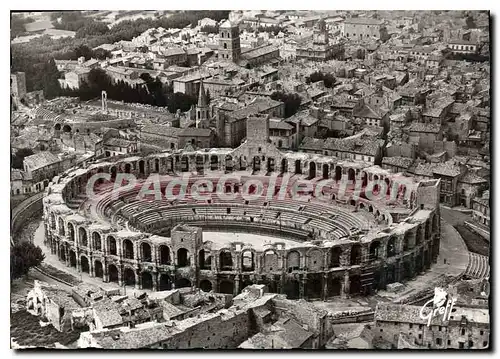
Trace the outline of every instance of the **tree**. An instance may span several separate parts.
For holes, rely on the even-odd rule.
[[[11,164],[12,168],[21,169],[23,169],[23,162],[25,157],[35,154],[31,148],[22,148],[18,150],[16,154],[11,156]]]
[[[81,45],[75,48],[75,52],[76,58],[84,57],[86,59],[84,60],[89,60],[92,58],[93,52],[88,46],[84,45]]]
[[[316,71],[306,78],[306,84],[313,83],[320,81],[324,81],[324,84],[326,88],[332,88],[335,84],[336,80],[334,76],[330,74],[325,74],[320,71]]]
[[[24,242],[16,243],[11,249],[11,280],[15,279],[27,274],[31,268],[37,266],[41,264],[45,257],[40,247],[37,246],[30,242]]]
[[[207,25],[204,26],[200,28],[200,32],[202,32],[208,34],[217,34],[219,33],[219,29],[218,25],[213,26]]]
[[[271,95],[271,99],[283,102],[285,105],[285,118],[287,118],[293,116],[298,110],[300,106],[301,102],[301,98],[298,94],[292,93],[294,94],[283,93],[285,92],[280,92],[276,91],[278,92],[273,92]]]
[[[476,25],[473,17],[469,15],[468,17],[467,15],[466,21],[466,25],[467,29],[475,28],[477,27]]]
[[[197,103],[197,98],[180,92],[176,92],[169,96],[167,100],[167,107],[170,113],[176,113],[179,108],[183,112],[188,111],[191,107],[193,105]]]

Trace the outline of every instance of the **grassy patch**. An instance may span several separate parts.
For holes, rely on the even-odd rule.
[[[11,325],[10,329],[11,335],[11,339],[15,340],[18,345],[25,346],[53,347],[56,342],[58,342],[63,345],[68,345],[74,342],[79,338],[80,332],[75,331],[69,332],[58,332],[51,324],[44,327],[40,327],[40,317],[34,316],[24,310],[15,313],[11,313]]]
[[[42,263],[40,267],[44,272],[64,281],[68,283],[73,285],[77,285],[81,283],[82,281],[78,278],[66,272],[60,270],[50,265]]]
[[[453,227],[457,230],[464,240],[467,247],[469,251],[482,255],[489,256],[489,244],[486,240],[463,225],[458,224]]]

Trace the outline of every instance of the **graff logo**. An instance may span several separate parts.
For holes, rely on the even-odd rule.
[[[427,320],[427,326],[431,325],[432,318],[442,314],[442,321],[449,320],[452,312],[453,307],[456,302],[456,298],[450,298],[446,291],[441,288],[437,287],[434,292],[434,298],[425,303],[421,309],[419,314],[421,319]],[[432,309],[428,308],[432,305]]]

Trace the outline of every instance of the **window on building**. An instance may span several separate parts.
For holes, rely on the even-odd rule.
[[[442,343],[442,339],[440,338],[436,338],[436,343],[437,345],[441,345]]]
[[[488,342],[487,341],[483,341],[483,347],[487,347],[488,346]]]
[[[462,342],[459,342],[459,349],[464,349],[464,344],[466,343]]]
[[[410,330],[411,329],[413,328],[413,324],[411,322],[409,325]]]
[[[451,345],[451,340],[448,340],[447,343],[449,345]]]
[[[465,329],[461,329],[461,335],[465,335]]]
[[[480,330],[480,335],[483,335],[484,333],[484,331],[482,330]]]

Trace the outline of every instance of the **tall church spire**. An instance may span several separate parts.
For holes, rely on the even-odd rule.
[[[203,80],[201,80],[199,91],[199,94],[197,107],[199,108],[203,108],[208,107],[208,101],[205,90],[204,91]]]

